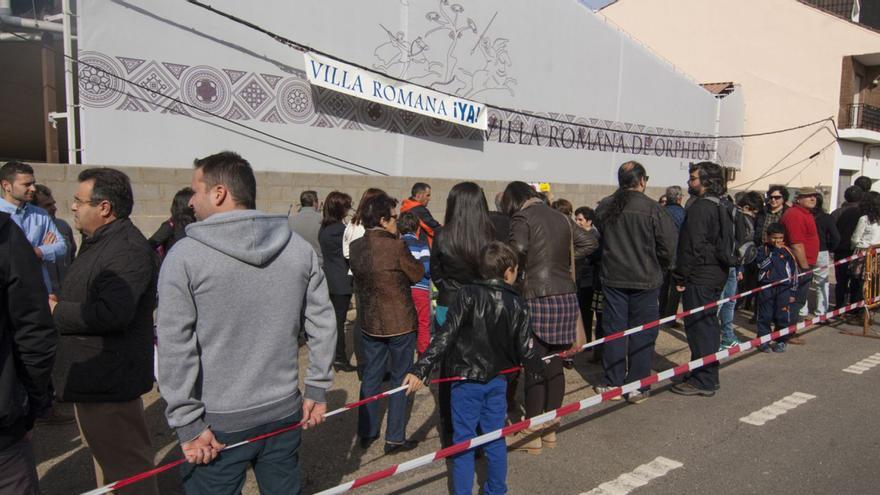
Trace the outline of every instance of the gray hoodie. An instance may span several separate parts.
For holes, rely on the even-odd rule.
[[[305,240],[290,231],[286,217],[269,215],[253,210],[237,210],[215,215],[186,227],[187,237],[177,242],[164,260],[159,279],[159,304],[157,324],[160,390],[167,403],[166,417],[182,442],[194,439],[209,425],[215,430],[225,432],[242,431],[282,419],[295,413],[301,408],[298,371],[298,336],[302,325],[308,335],[309,363],[306,371],[304,397],[319,402],[325,402],[325,393],[332,383],[331,365],[335,350],[336,322],[325,279],[315,252]]]

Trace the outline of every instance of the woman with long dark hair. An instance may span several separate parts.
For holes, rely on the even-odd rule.
[[[447,310],[458,295],[458,290],[464,285],[480,279],[480,256],[482,249],[494,239],[494,231],[489,217],[486,199],[482,188],[474,182],[462,182],[453,186],[447,197],[444,226],[435,236],[431,252],[430,266],[432,279],[439,292],[435,314],[435,325],[439,328],[445,323]],[[441,442],[445,447],[451,444],[452,432],[450,388],[448,383],[441,383],[439,389],[439,405],[441,420]],[[441,374],[445,374],[445,369],[441,369]]]
[[[337,322],[337,336],[336,353],[333,366],[336,371],[353,372],[356,368],[350,364],[345,348],[345,336],[344,331],[347,312],[351,301],[352,289],[352,278],[349,271],[349,261],[343,256],[342,247],[342,239],[346,226],[344,221],[352,205],[352,199],[348,194],[336,191],[332,191],[325,199],[323,206],[323,216],[319,232],[318,239],[324,262],[323,267],[327,280],[331,303],[333,304]]]
[[[508,185],[502,197],[502,207],[511,218],[510,242],[520,255],[519,271],[522,275],[521,294],[528,306],[536,353],[541,356],[578,349],[585,341],[582,321],[580,316],[575,282],[573,261],[575,257],[572,224],[569,218],[547,205],[537,191],[524,182],[515,181]],[[565,389],[562,359],[558,356],[549,360],[543,370],[525,368],[525,408],[527,418],[561,407]],[[509,440],[516,449],[538,454],[543,446],[556,447],[557,421],[538,431],[525,430]]]
[[[173,198],[170,211],[171,217],[162,223],[158,230],[149,238],[149,243],[158,253],[160,257],[164,257],[176,242],[186,236],[185,229],[187,225],[196,221],[194,212],[188,203],[195,192],[189,187],[185,187],[177,192]]]

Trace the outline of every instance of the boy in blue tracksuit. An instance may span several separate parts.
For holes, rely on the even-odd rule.
[[[500,372],[529,360],[542,370],[541,358],[535,354],[525,303],[511,286],[517,275],[517,255],[507,244],[495,241],[483,248],[480,272],[484,280],[463,287],[448,311],[445,323],[434,335],[427,350],[402,383],[409,386],[408,395],[419,389],[427,379],[433,367],[443,361],[448,376],[459,376],[465,379],[451,384],[451,409],[453,424],[453,442],[459,443],[475,437],[478,427],[484,433],[504,428],[507,405],[506,397],[507,379]],[[487,479],[484,488],[486,495],[506,494],[507,453],[505,439],[499,438],[482,446],[488,462]],[[474,450],[470,449],[453,457],[452,477],[454,494],[471,494],[474,476]]]
[[[774,324],[777,330],[791,325],[794,321],[790,309],[791,304],[796,300],[797,290],[796,276],[798,272],[796,262],[792,252],[785,244],[785,229],[780,223],[773,223],[767,227],[768,242],[758,250],[757,259],[759,284],[764,285],[781,280],[787,281],[757,294],[758,305],[757,332],[758,337],[770,334],[770,323]],[[773,348],[774,352],[784,352],[786,348],[785,337],[776,342]],[[769,343],[764,343],[758,347],[763,352],[770,352],[771,348]]]

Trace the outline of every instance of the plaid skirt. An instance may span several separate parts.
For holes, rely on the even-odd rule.
[[[580,317],[579,307],[576,293],[540,297],[528,300],[527,305],[529,313],[530,323],[534,335],[544,342],[553,345],[568,345],[575,342],[577,322]]]

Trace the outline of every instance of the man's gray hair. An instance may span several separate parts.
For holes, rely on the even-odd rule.
[[[665,194],[667,199],[667,204],[680,204],[681,200],[683,196],[683,191],[681,187],[677,185],[673,185],[666,188]]]

